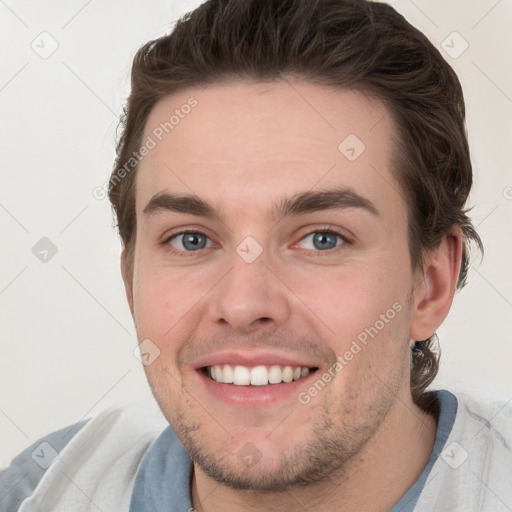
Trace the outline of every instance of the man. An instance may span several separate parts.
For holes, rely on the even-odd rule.
[[[178,22],[171,34],[142,46],[133,63],[132,84],[109,191],[123,244],[122,273],[148,379],[159,408],[113,410],[45,438],[60,454],[49,468],[35,475],[27,458],[36,445],[17,457],[0,478],[8,493],[1,510],[258,511],[262,510],[425,511],[512,510],[510,408],[506,401],[485,403],[446,391],[425,391],[437,373],[435,332],[448,314],[456,288],[463,286],[468,269],[468,242],[482,244],[464,210],[473,179],[464,121],[464,103],[459,80],[431,43],[388,5],[360,0],[210,0]]]

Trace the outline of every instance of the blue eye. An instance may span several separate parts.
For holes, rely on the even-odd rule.
[[[207,236],[199,232],[183,232],[174,235],[170,237],[167,241],[170,245],[182,251],[195,251],[206,248],[207,244],[208,238]],[[172,243],[175,239],[180,241],[179,245],[182,247],[175,247]]]
[[[341,234],[331,230],[327,230],[325,231],[316,231],[309,234],[302,239],[302,241],[312,238],[311,240],[313,244],[313,250],[318,251],[324,251],[331,250],[335,248],[345,242],[346,240]],[[338,245],[338,239],[342,241]]]
[[[203,233],[191,230],[176,233],[167,238],[163,243],[169,247],[173,254],[185,256],[203,249],[210,248],[214,245],[209,237]],[[300,240],[299,244],[303,244],[304,242],[309,240],[310,247],[304,248],[316,254],[332,251],[338,247],[346,243],[350,243],[344,235],[330,228],[310,232]]]

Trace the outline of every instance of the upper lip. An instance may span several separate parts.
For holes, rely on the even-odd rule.
[[[251,367],[262,365],[269,366],[275,365],[280,366],[305,367],[310,368],[321,366],[319,362],[315,357],[295,356],[285,354],[271,351],[253,350],[230,350],[218,351],[204,356],[196,360],[193,365],[196,370],[205,367],[225,364],[246,366]]]

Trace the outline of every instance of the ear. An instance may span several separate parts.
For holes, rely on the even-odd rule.
[[[453,228],[450,232],[445,236],[439,246],[430,252],[425,260],[425,265],[416,282],[416,286],[413,293],[414,299],[411,322],[410,335],[410,340],[425,340],[434,334],[446,317],[451,307],[461,266],[462,254],[462,234],[460,228]]]
[[[125,247],[121,254],[121,272],[124,283],[126,296],[132,316],[134,318],[134,312],[133,289],[133,264],[131,269],[127,262],[127,252]]]

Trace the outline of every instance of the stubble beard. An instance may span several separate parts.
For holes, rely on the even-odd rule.
[[[396,397],[396,390],[390,390],[381,399],[377,407],[373,404],[365,409],[363,416],[359,416],[359,421],[343,417],[343,408],[336,407],[333,399],[323,405],[317,421],[311,427],[307,442],[297,441],[290,454],[284,454],[278,445],[272,453],[261,453],[261,459],[250,467],[244,467],[233,447],[238,443],[226,433],[226,442],[211,447],[207,444],[201,423],[191,421],[182,407],[173,416],[171,425],[190,455],[195,465],[216,482],[235,490],[247,490],[263,492],[281,492],[344,478],[351,460],[377,431],[392,407]]]

